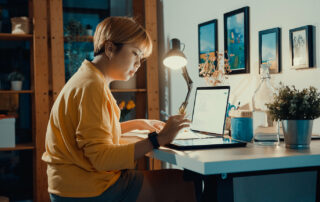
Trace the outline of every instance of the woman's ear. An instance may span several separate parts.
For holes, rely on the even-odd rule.
[[[115,48],[112,42],[108,41],[105,43],[105,53],[108,59],[111,60],[112,57],[114,53],[114,48]]]

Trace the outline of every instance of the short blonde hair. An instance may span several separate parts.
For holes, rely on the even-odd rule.
[[[148,32],[139,24],[132,18],[128,17],[108,17],[101,22],[97,25],[93,39],[94,43],[94,56],[100,53],[104,50],[105,42],[109,41],[115,44],[137,44],[142,50],[144,58],[148,57],[152,51],[152,41],[150,36]]]

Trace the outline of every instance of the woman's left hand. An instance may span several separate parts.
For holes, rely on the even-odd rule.
[[[134,130],[148,130],[151,132],[155,132],[153,131],[159,132],[161,131],[165,124],[164,122],[158,120],[148,119],[136,119],[127,121],[121,123],[121,129],[122,133],[125,133]]]

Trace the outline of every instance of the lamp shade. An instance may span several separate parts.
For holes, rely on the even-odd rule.
[[[180,41],[177,39],[172,39],[171,41],[172,45],[172,49],[168,51],[165,55],[163,62],[164,65],[170,68],[174,69],[178,69],[182,67],[186,66],[187,62],[186,56],[184,54],[180,49]]]

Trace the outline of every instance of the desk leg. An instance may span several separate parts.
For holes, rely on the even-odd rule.
[[[318,167],[317,172],[317,177],[316,192],[316,202],[320,202],[320,170]]]
[[[220,177],[215,175],[212,175],[208,176],[204,176],[204,187],[202,199],[203,202],[218,202],[217,192],[217,178]]]
[[[202,175],[187,169],[184,169],[183,176],[184,180],[189,181],[193,181],[194,185],[195,192],[197,201],[199,202],[203,201],[201,199],[203,190],[202,189],[202,181],[203,177]]]
[[[228,175],[226,179],[222,179],[220,175],[212,175],[210,176],[204,176],[204,185],[203,198],[203,202],[232,202],[234,201],[233,188],[233,177]]]

